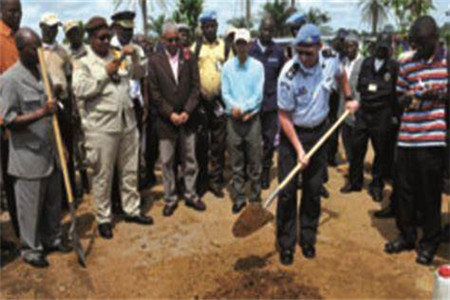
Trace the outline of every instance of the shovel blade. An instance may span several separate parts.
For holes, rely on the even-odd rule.
[[[271,222],[274,218],[273,214],[258,204],[251,204],[243,211],[234,224],[232,230],[233,235],[238,238],[242,238],[247,237],[262,228],[267,224]]]

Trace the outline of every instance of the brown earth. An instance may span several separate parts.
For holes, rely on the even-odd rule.
[[[58,298],[95,299],[104,298],[150,298],[157,299],[178,298],[201,299],[205,298],[318,299],[427,299],[431,297],[436,266],[449,262],[449,244],[442,244],[432,267],[419,266],[414,262],[416,254],[412,252],[390,256],[383,252],[384,242],[397,236],[394,220],[378,220],[373,218],[373,213],[381,205],[372,201],[365,191],[344,196],[338,192],[345,179],[338,169],[330,168],[330,180],[327,185],[331,193],[331,199],[324,199],[317,246],[317,257],[313,260],[304,260],[298,247],[294,264],[291,268],[280,265],[275,247],[275,228],[273,219],[261,229],[243,238],[238,238],[231,234],[238,217],[231,214],[231,203],[228,197],[222,201],[207,193],[205,200],[209,209],[203,213],[195,212],[181,204],[171,219],[162,217],[162,184],[142,194],[145,200],[144,209],[155,218],[155,225],[148,227],[125,223],[118,219],[114,231],[114,239],[109,241],[92,234],[92,229],[95,225],[91,199],[89,195],[78,210],[79,222],[78,227],[84,247],[88,248],[87,269],[78,266],[75,254],[50,254],[48,258],[51,265],[48,269],[38,270],[25,265],[18,256],[2,254],[0,297],[5,299]],[[449,197],[445,197],[443,208],[444,222],[449,223]],[[2,221],[2,230],[8,239],[13,238],[10,223]],[[67,230],[69,220],[67,215],[63,221]],[[272,179],[272,190],[277,183]],[[265,191],[263,196],[267,197],[269,192]],[[385,196],[385,205],[389,192]],[[275,205],[271,209],[273,214]]]

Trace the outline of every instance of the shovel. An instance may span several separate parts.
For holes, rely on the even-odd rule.
[[[271,221],[274,217],[272,213],[268,209],[278,195],[297,174],[302,169],[302,164],[298,163],[287,176],[269,196],[263,206],[254,204],[246,208],[233,225],[232,232],[235,237],[245,237],[257,231]],[[350,113],[347,109],[327,132],[319,140],[310,151],[306,154],[306,158],[310,159],[323,145],[348,116]]]
[[[56,114],[53,114],[52,119],[54,134],[57,146],[57,150],[61,165],[63,173],[64,182],[69,206],[71,221],[71,225],[69,231],[78,260],[81,266],[86,267],[86,261],[84,251],[81,244],[79,237],[76,231],[76,217],[74,209],[74,204],[73,193],[70,181],[69,176],[68,170],[65,158],[64,151],[58,120]],[[49,80],[46,66],[43,52],[42,48],[38,48],[37,51],[43,80],[47,96],[49,101],[53,100],[53,95]]]

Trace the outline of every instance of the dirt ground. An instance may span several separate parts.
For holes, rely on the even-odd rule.
[[[208,193],[204,199],[208,206],[207,212],[199,213],[187,208],[181,203],[173,216],[167,219],[162,216],[162,187],[160,183],[151,190],[143,192],[144,210],[155,218],[155,225],[148,227],[131,224],[118,220],[115,226],[113,240],[105,240],[92,233],[94,222],[91,195],[87,196],[77,212],[79,219],[78,227],[84,247],[88,249],[87,262],[88,266],[86,270],[79,266],[74,252],[67,254],[52,254],[47,257],[51,265],[48,269],[37,270],[25,264],[16,256],[2,256],[1,281],[1,299],[24,299],[75,298],[80,299],[145,298],[160,299],[177,298],[192,299],[215,298],[241,299],[245,298],[310,299],[431,299],[434,279],[433,273],[437,266],[449,262],[449,244],[442,244],[432,267],[419,266],[414,262],[417,255],[414,251],[391,256],[383,252],[384,242],[397,236],[394,220],[376,220],[372,214],[381,205],[372,201],[365,191],[344,196],[338,192],[344,181],[342,170],[330,168],[330,180],[327,185],[332,197],[322,200],[322,210],[317,247],[317,257],[313,260],[305,260],[298,246],[293,267],[283,267],[279,262],[275,246],[275,227],[273,221],[255,233],[245,238],[235,238],[231,231],[238,217],[231,214],[231,199],[217,199]],[[444,223],[449,221],[450,197],[445,196],[443,206]],[[2,230],[10,240],[13,234],[9,222],[2,222]],[[275,188],[276,182],[274,170],[271,189]],[[67,230],[69,220],[67,215],[63,221]],[[384,206],[390,192],[388,187],[383,204]],[[264,191],[263,198],[267,197],[270,191]]]

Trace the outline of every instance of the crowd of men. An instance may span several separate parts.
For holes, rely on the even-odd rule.
[[[0,103],[2,134],[2,184],[14,230],[21,242],[21,254],[25,262],[36,267],[49,266],[45,256],[52,251],[68,252],[72,250],[64,241],[61,226],[61,207],[65,193],[61,178],[61,165],[56,153],[51,117],[56,114],[61,124],[71,182],[79,199],[90,190],[87,168],[92,170],[92,192],[100,237],[113,239],[113,214],[120,212],[125,221],[151,226],[153,219],[142,212],[140,191],[156,184],[155,163],[160,159],[164,192],[163,216],[173,216],[182,198],[186,206],[200,212],[208,208],[202,197],[209,191],[217,198],[223,198],[227,183],[224,174],[226,157],[231,167],[229,186],[233,214],[238,214],[247,205],[261,205],[261,190],[269,189],[275,149],[278,144],[278,181],[282,181],[298,163],[302,163],[302,173],[282,190],[277,205],[277,240],[281,264],[288,265],[293,263],[297,239],[305,258],[314,258],[317,232],[321,209],[321,198],[330,196],[325,187],[328,177],[327,166],[335,165],[339,132],[310,158],[307,153],[346,109],[351,114],[340,130],[349,168],[348,182],[341,188],[342,193],[361,191],[363,187],[363,166],[370,138],[375,154],[369,193],[375,201],[382,202],[385,180],[392,180],[393,188],[390,205],[374,214],[379,218],[396,217],[399,237],[385,245],[385,252],[394,253],[415,249],[419,226],[424,230],[419,242],[417,262],[427,265],[432,262],[441,238],[441,195],[444,179],[448,177],[448,81],[448,54],[439,42],[438,26],[432,17],[424,16],[416,20],[409,33],[410,51],[397,61],[393,56],[392,35],[386,32],[379,36],[369,57],[360,55],[361,41],[356,33],[341,29],[331,45],[326,45],[318,28],[299,13],[292,14],[286,22],[292,33],[293,43],[285,49],[274,42],[274,20],[265,15],[260,24],[258,37],[254,39],[245,28],[230,28],[223,39],[219,39],[217,13],[205,10],[199,17],[201,35],[193,39],[188,25],[169,22],[163,25],[161,43],[153,47],[147,36],[134,34],[134,11],[120,11],[111,16],[111,22],[100,16],[94,16],[84,25],[77,21],[61,22],[54,13],[45,13],[40,20],[41,37],[30,28],[20,26],[22,11],[20,0],[1,0],[0,43]],[[37,52],[42,47],[55,99],[47,99]],[[69,44],[61,45],[56,39],[61,27]],[[301,204],[297,213],[297,189],[302,189]],[[76,170],[83,184],[77,185]],[[2,237],[2,247],[9,245]],[[246,194],[247,181],[251,192]]]

